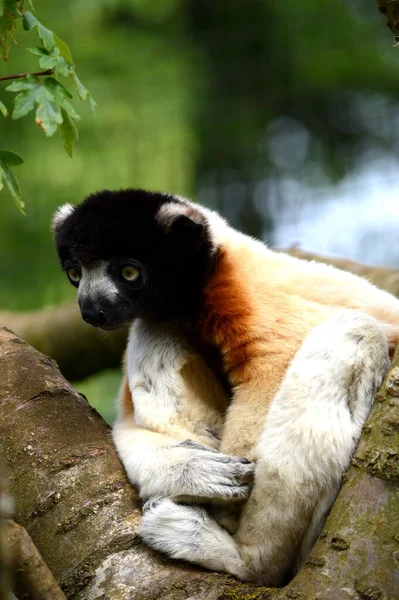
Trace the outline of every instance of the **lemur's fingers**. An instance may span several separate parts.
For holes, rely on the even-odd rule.
[[[160,496],[189,501],[193,499],[199,500],[240,501],[247,499],[252,488],[255,465],[244,458],[229,456],[195,442],[189,440],[159,449],[157,477],[151,476],[147,472],[148,476],[140,487],[140,495],[144,498],[152,498]]]
[[[180,482],[181,491],[179,496],[184,495],[210,499],[229,500],[243,500],[247,498],[251,490],[253,483],[255,464],[244,458],[229,456],[191,441],[186,441],[177,446],[184,448],[191,454],[187,455],[187,462],[185,468],[184,478]]]

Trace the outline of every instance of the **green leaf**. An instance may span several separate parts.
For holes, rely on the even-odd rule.
[[[91,94],[87,89],[82,83],[78,77],[73,66],[70,73],[74,81],[79,98],[82,100],[88,99],[90,103],[93,112],[94,114],[97,104],[93,98],[92,98]]]
[[[29,75],[29,76],[13,81],[10,85],[7,86],[6,91],[12,91],[14,92],[24,90],[29,90],[35,87],[37,81],[39,81],[38,77],[33,76]]]
[[[28,48],[27,50],[33,54],[40,56],[39,63],[40,67],[44,69],[53,69],[56,75],[62,77],[68,77],[70,73],[69,70],[70,66],[63,56],[61,56],[59,48],[55,47],[50,51],[47,51],[45,48],[38,47],[34,48]]]
[[[18,119],[26,115],[34,109],[36,104],[36,95],[34,91],[30,92],[24,92],[17,95],[14,101],[14,107],[12,115],[12,119]]]
[[[13,119],[17,119],[25,115],[33,109],[37,103],[36,118],[36,123],[41,126],[48,137],[54,134],[58,125],[62,123],[61,109],[50,86],[47,84],[48,78],[41,81],[37,76],[28,76],[23,80],[16,81],[5,89],[9,91],[20,91],[15,100],[15,107],[12,116]]]
[[[78,131],[76,125],[70,117],[65,109],[62,109],[61,111],[63,122],[59,127],[60,133],[63,141],[64,147],[69,156],[72,158],[73,154],[73,147],[78,138]]]
[[[30,48],[26,48],[26,50],[32,54],[36,55],[41,56],[45,53],[47,54],[47,50],[46,52],[45,49],[40,47],[34,47]]]
[[[24,209],[25,204],[22,200],[22,194],[20,186],[18,181],[11,169],[9,163],[0,159],[0,174],[4,180],[18,208],[22,214],[25,214]]]
[[[70,65],[73,65],[73,58],[70,50],[67,44],[57,36],[54,34],[56,45],[60,51],[60,55],[66,59]]]
[[[29,30],[36,26],[38,35],[42,42],[46,50],[51,51],[54,47],[56,45],[54,33],[43,25],[30,11],[25,11],[23,19],[23,26],[25,30]]]
[[[36,96],[36,92],[37,86],[40,82],[37,77],[31,76],[15,81],[6,88],[6,91],[21,91],[21,93],[16,96],[14,103],[14,109],[12,114],[12,118],[15,119],[21,118],[33,110],[37,101]]]
[[[53,95],[55,99],[60,105],[68,113],[71,118],[78,120],[81,118],[76,112],[74,108],[67,99],[72,98],[72,96],[70,93],[62,84],[52,77],[48,77],[45,81],[45,85]]]
[[[62,123],[62,119],[60,106],[54,100],[50,93],[43,87],[41,97],[38,101],[39,105],[36,112],[36,123],[42,127],[47,137],[51,136],[55,133],[57,126]]]
[[[4,0],[0,0],[0,17],[2,17],[4,12]]]
[[[68,97],[68,99],[72,98],[72,94],[59,82],[53,77],[47,77],[44,82],[44,84],[54,96],[58,100],[56,101],[61,101]]]
[[[7,117],[8,115],[8,110],[4,103],[0,101],[0,112],[2,113],[4,117]]]
[[[23,164],[23,159],[17,154],[12,151],[8,150],[0,150],[0,160],[4,162],[6,162],[11,166],[17,166]]]

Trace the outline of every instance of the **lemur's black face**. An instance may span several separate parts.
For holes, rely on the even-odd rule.
[[[212,246],[207,225],[202,215],[178,197],[136,190],[110,191],[106,190],[90,196],[77,206],[65,205],[58,210],[54,219],[55,240],[61,264],[72,284],[78,288],[78,300],[83,319],[92,325],[108,330],[118,328],[139,316],[160,320],[182,319],[194,315],[199,306],[202,287],[212,260]]]

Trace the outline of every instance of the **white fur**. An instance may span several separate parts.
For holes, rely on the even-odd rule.
[[[190,349],[177,328],[170,325],[155,325],[138,318],[131,329],[127,351],[129,386],[134,399],[135,415],[120,416],[113,429],[114,442],[130,479],[139,488],[141,498],[151,498],[164,495],[174,498],[187,497],[238,500],[247,498],[250,490],[249,482],[255,466],[244,459],[227,456],[214,450],[215,438],[210,432],[215,428],[215,414],[207,407],[197,407],[197,411],[187,415],[187,429],[179,425],[189,407],[184,404],[186,390],[181,370],[190,355]],[[196,438],[207,445],[195,442]]]
[[[141,532],[143,539],[153,547],[174,557],[194,562],[211,569],[226,571],[242,579],[251,580],[268,585],[279,585],[288,569],[298,567],[311,548],[319,532],[322,521],[338,491],[342,475],[348,466],[361,434],[361,430],[371,408],[375,392],[381,383],[389,365],[387,345],[383,329],[373,318],[345,310],[313,330],[293,360],[281,387],[270,409],[264,430],[258,445],[254,490],[243,511],[253,515],[250,525],[240,529],[233,538],[199,508],[176,505],[169,500],[163,500],[144,512]],[[287,543],[294,550],[298,539],[302,540],[296,564],[292,566],[292,554],[287,553]],[[256,536],[256,531],[263,532],[262,539]]]
[[[80,304],[88,298],[95,300],[98,298],[113,301],[118,294],[118,289],[107,270],[108,262],[99,260],[91,263],[89,266],[81,266],[81,278],[78,289],[78,300]]]
[[[135,414],[135,423],[142,426],[157,430],[157,426],[163,426],[178,408],[179,400],[183,391],[183,383],[179,373],[185,362],[188,349],[178,331],[166,326],[157,326],[149,324],[138,318],[131,328],[127,350],[127,362],[129,366],[129,387],[134,398]]]
[[[231,536],[210,517],[205,509],[177,504],[168,498],[161,498],[145,505],[140,533],[144,540],[152,547],[176,559],[188,560],[214,571],[232,572],[241,578],[245,578],[245,568],[237,546]]]
[[[67,217],[71,215],[75,208],[74,206],[69,203],[66,203],[58,208],[54,214],[52,221],[52,226],[53,232],[60,227]]]
[[[227,237],[233,232],[237,234],[240,233],[231,228],[225,220],[216,212],[208,208],[195,204],[184,198],[178,197],[178,201],[171,201],[166,203],[161,206],[155,218],[159,223],[167,228],[170,227],[174,220],[181,215],[189,217],[193,222],[206,224],[208,226],[214,251],[218,248],[225,242]]]

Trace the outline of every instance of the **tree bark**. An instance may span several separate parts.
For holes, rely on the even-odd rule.
[[[39,600],[66,600],[65,596],[60,589],[51,572],[43,560],[29,535],[25,529],[11,520],[4,520],[5,540],[6,546],[11,558],[11,562],[13,577],[13,589],[18,599]]]
[[[82,319],[76,301],[56,307],[50,307],[34,312],[17,313],[0,311],[0,323],[10,328],[40,351],[56,360],[64,376],[69,380],[77,380],[88,376],[102,369],[120,365],[122,355],[126,342],[127,330],[123,329],[115,332],[103,333],[86,324]],[[292,255],[309,260],[314,260],[335,266],[366,278],[379,287],[399,297],[399,271],[386,268],[370,266],[344,259],[324,257],[303,251],[298,248],[294,247],[286,251]]]
[[[399,513],[399,418],[399,355],[395,357],[392,369],[380,392],[341,492],[326,523],[322,535],[305,566],[289,586],[281,590],[263,588],[240,583],[225,575],[206,572],[182,563],[172,562],[146,548],[136,534],[140,515],[138,497],[129,484],[110,440],[108,427],[101,418],[61,375],[53,362],[6,329],[0,329],[0,399],[1,403],[0,434],[2,457],[7,466],[16,506],[15,519],[26,528],[67,597],[82,600],[131,600],[191,598],[197,600],[279,599],[368,600],[395,600],[399,586],[399,534],[397,517]]]

